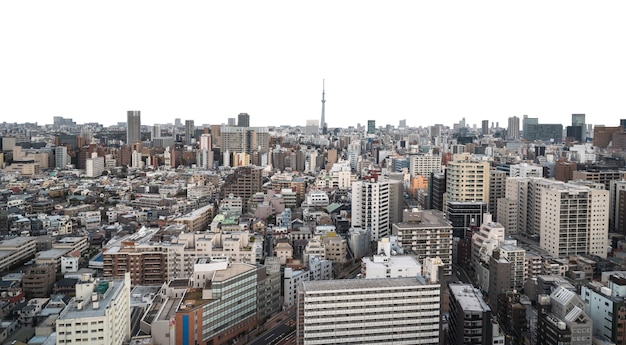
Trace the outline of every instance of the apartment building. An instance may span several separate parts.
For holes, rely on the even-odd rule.
[[[296,343],[304,345],[325,344],[359,344],[382,343],[405,344],[439,344],[440,292],[440,284],[426,280],[421,276],[408,278],[332,280],[328,281],[308,281],[303,283],[298,294]]]
[[[408,209],[403,211],[403,222],[392,224],[392,233],[397,236],[398,246],[408,251],[415,253],[420,260],[427,258],[440,258],[444,266],[444,275],[450,275],[452,271],[452,227],[449,221],[446,220],[442,212],[435,210],[428,210]]]
[[[450,317],[447,335],[447,343],[460,345],[463,344],[476,344],[489,345],[493,344],[493,325],[491,321],[492,313],[491,308],[485,303],[480,290],[476,289],[471,284],[460,284],[454,283],[449,285],[450,295]]]
[[[352,225],[361,227],[370,230],[371,237],[371,241],[376,241],[389,235],[390,223],[390,191],[389,182],[380,178],[373,178],[369,180],[358,181],[352,184]]]
[[[130,283],[129,278],[127,274],[125,280],[101,281],[95,281],[91,279],[83,279],[76,286],[76,296],[72,299],[64,312],[60,314],[56,322],[57,345],[64,344],[122,345],[129,342],[131,334],[130,301]]]

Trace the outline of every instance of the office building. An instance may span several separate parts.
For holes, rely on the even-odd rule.
[[[376,241],[389,235],[390,224],[390,190],[389,181],[385,180],[381,177],[359,181],[352,183],[352,225],[369,230],[371,235],[371,241]]]
[[[375,120],[368,120],[367,123],[367,134],[375,134],[376,130],[376,124]]]
[[[430,208],[441,211],[445,211],[445,204],[444,197],[446,190],[446,176],[444,172],[434,172],[429,175],[429,200]]]
[[[605,190],[610,190],[612,181],[626,180],[626,171],[610,170],[597,170],[591,171],[577,170],[572,172],[572,180],[578,180],[589,181],[595,183],[599,183],[603,185]]]
[[[403,210],[403,217],[402,222],[392,224],[392,234],[397,236],[398,246],[409,252],[417,254],[418,259],[421,260],[428,258],[440,258],[443,264],[445,275],[450,275],[452,271],[452,226],[441,211],[433,210],[427,210],[421,211],[417,209]]]
[[[65,169],[69,163],[71,163],[70,159],[71,159],[69,155],[67,153],[67,147],[63,146],[58,146],[56,147],[55,148],[55,168],[61,169]]]
[[[308,281],[303,283],[298,294],[296,343],[301,345],[316,344],[365,344],[382,343],[405,344],[439,344],[440,290],[440,283],[429,281],[419,276],[410,278],[331,280],[327,281]]]
[[[237,119],[237,127],[250,127],[250,118],[249,114],[245,113],[239,113]]]
[[[195,127],[194,120],[185,120],[185,130],[184,143],[187,145],[192,145],[192,144],[194,140],[195,131]]]
[[[129,342],[131,335],[130,297],[130,281],[127,273],[125,280],[117,280],[109,281],[105,280],[97,281],[84,277],[76,286],[76,296],[72,299],[64,312],[60,314],[56,321],[56,344],[92,344],[96,345],[103,344],[121,345]]]
[[[140,111],[127,111],[127,137],[126,135],[127,143],[125,144],[132,145],[141,141],[141,120]]]

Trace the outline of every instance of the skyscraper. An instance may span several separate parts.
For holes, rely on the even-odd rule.
[[[519,117],[515,116],[508,118],[507,137],[507,139],[514,140],[518,140],[520,137],[520,121]]]
[[[185,142],[188,146],[192,144],[192,139],[194,136],[195,129],[194,120],[185,120]]]
[[[249,114],[245,113],[241,113],[239,114],[238,115],[238,121],[237,126],[240,127],[250,127],[250,118]]]
[[[376,126],[375,120],[368,120],[367,125],[367,133],[370,134],[375,134]]]
[[[141,124],[140,111],[127,111],[127,144],[131,145],[138,142],[141,142]]]
[[[484,120],[482,121],[481,134],[484,135],[488,135],[489,133],[489,122],[488,120]]]
[[[325,120],[325,84],[323,79],[323,84],[322,103],[321,121],[320,124],[321,132],[323,135],[327,134],[327,126]]]

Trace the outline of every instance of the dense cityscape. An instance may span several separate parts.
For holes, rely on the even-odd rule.
[[[128,111],[123,122],[107,127],[97,122],[78,124],[69,118],[54,117],[51,124],[0,123],[0,314],[1,344],[131,344],[135,345],[220,344],[626,344],[626,119],[607,125],[588,124],[584,114],[571,114],[571,124],[551,124],[526,115],[509,117],[506,124],[488,120],[479,123],[427,124],[411,128],[404,119],[395,125],[368,120],[347,128],[329,127],[322,94],[322,118],[303,121],[302,126],[250,127],[251,114],[241,113],[221,124],[202,124],[186,119],[147,124],[141,111]]]

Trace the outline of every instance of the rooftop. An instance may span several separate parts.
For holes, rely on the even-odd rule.
[[[326,292],[331,291],[370,290],[390,290],[402,287],[431,286],[439,286],[439,284],[433,284],[427,285],[422,277],[417,277],[415,278],[369,279],[355,279],[333,280],[305,281],[302,286],[302,291],[326,293]]]
[[[105,311],[112,301],[118,297],[125,287],[125,282],[122,280],[118,280],[109,282],[108,290],[103,294],[99,295],[99,308],[95,309],[93,307],[93,303],[89,300],[83,302],[83,306],[81,310],[76,307],[78,307],[75,297],[70,303],[67,308],[67,313],[59,317],[60,320],[67,319],[75,319],[91,317],[101,317],[105,315]]]
[[[490,307],[486,304],[479,289],[474,288],[471,284],[450,284],[449,289],[451,293],[459,303],[463,311],[468,312],[480,312],[491,311]]]

